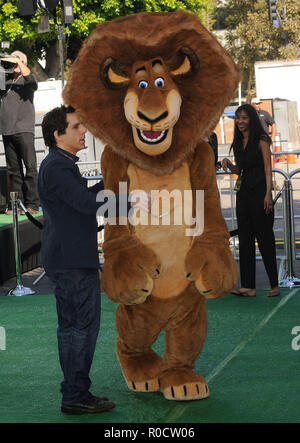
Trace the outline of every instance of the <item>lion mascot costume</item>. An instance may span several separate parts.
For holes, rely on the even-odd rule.
[[[74,107],[91,133],[106,144],[101,160],[101,168],[106,190],[119,194],[119,183],[127,183],[129,193],[138,189],[152,194],[152,211],[144,214],[151,219],[149,223],[115,219],[114,223],[106,222],[104,238],[104,263],[101,278],[103,288],[109,299],[118,304],[116,315],[117,340],[116,351],[126,383],[131,390],[138,392],[151,392],[161,390],[165,398],[171,400],[191,400],[209,397],[209,388],[204,378],[193,370],[195,361],[203,346],[207,327],[206,298],[222,297],[234,287],[237,276],[237,267],[229,247],[229,234],[221,211],[217,186],[213,150],[205,140],[211,133],[237,88],[240,74],[231,57],[201,24],[195,15],[179,10],[171,13],[138,13],[100,24],[85,41],[71,69],[69,79],[63,95],[65,103]],[[185,198],[180,208],[190,208],[192,217],[182,217],[182,223],[175,222],[173,215],[179,209],[174,190]],[[151,349],[161,330],[165,330],[165,352],[163,358]],[[164,196],[163,191],[171,196],[168,209],[164,212]],[[202,191],[202,199],[197,199],[197,191]],[[203,219],[202,225],[196,218]]]

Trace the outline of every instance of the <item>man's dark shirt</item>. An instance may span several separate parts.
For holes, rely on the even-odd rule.
[[[259,117],[264,130],[265,130],[266,133],[269,134],[269,126],[271,126],[275,123],[273,118],[272,117],[267,111],[263,110],[258,110],[260,111],[257,111]]]
[[[95,201],[98,192],[104,189],[103,180],[92,187],[87,187],[87,180],[81,176],[79,169],[76,163],[80,158],[56,147],[50,149],[46,158],[42,161],[39,172],[38,183],[39,194],[44,216],[43,223],[41,257],[41,262],[45,269],[92,268],[98,268],[99,264],[97,240],[97,222],[96,217],[97,209],[104,203]],[[118,206],[118,195],[116,201]]]
[[[5,135],[12,135],[25,132],[29,132],[34,134],[35,116],[35,111],[33,102],[35,89],[36,91],[38,87],[34,74],[30,74],[27,76],[21,76],[17,79],[10,79],[6,81],[6,90],[4,91],[0,90],[0,134]]]

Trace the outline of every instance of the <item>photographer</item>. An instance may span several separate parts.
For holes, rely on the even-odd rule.
[[[34,93],[38,86],[36,80],[27,65],[27,59],[26,55],[19,51],[14,51],[11,55],[0,58],[1,65],[6,65],[11,63],[14,67],[13,73],[6,74],[5,90],[0,90],[0,134],[2,134],[10,186],[10,190],[18,192],[18,196],[24,203],[29,213],[34,213],[38,211],[39,202],[37,188],[37,164],[34,143],[34,135],[35,113],[33,101]],[[23,164],[24,163],[26,171],[24,176]],[[8,209],[7,213],[11,213],[11,209]]]

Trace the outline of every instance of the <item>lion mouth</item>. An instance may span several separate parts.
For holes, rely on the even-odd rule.
[[[137,129],[137,133],[141,141],[148,144],[156,144],[161,142],[166,138],[168,131],[169,130],[159,131],[143,131],[136,128]]]

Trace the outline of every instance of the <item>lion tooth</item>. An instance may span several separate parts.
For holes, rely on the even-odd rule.
[[[161,132],[161,135],[160,133],[159,137],[151,139],[145,136],[143,131],[141,130],[140,132],[142,136],[143,139],[148,142],[152,142],[153,143],[158,141],[164,136],[165,130]]]

